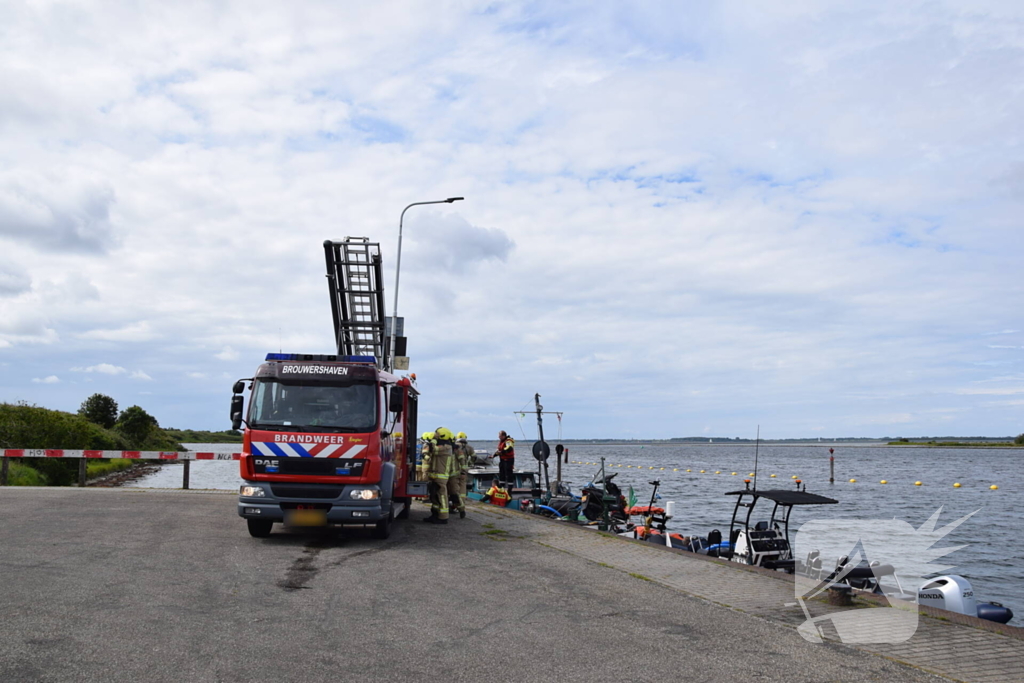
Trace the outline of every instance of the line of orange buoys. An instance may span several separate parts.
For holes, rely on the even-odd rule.
[[[669,468],[663,467],[632,465],[612,464],[606,464],[605,467],[610,468],[619,468],[643,470],[652,470],[663,471],[670,470],[674,472],[684,471],[688,473],[692,472],[692,469]],[[572,464],[589,465],[597,466],[601,464],[596,462],[571,461]],[[920,487],[925,486],[922,481],[918,480],[911,483],[915,486]],[[988,487],[991,491],[999,490],[998,485],[993,484]],[[886,479],[881,479],[879,484],[883,485],[887,485],[891,482]],[[962,488],[962,484],[959,482],[952,483],[953,488]],[[858,479],[852,478],[847,481],[852,484],[858,483]],[[796,480],[801,479],[796,475],[791,475],[791,479]],[[722,474],[722,470],[717,470],[713,473],[717,475]],[[777,474],[773,473],[768,476],[771,478],[777,478]],[[702,468],[699,473],[704,474],[708,472]],[[730,472],[731,476],[737,476],[738,472]],[[755,473],[752,472],[747,476],[754,477]]]

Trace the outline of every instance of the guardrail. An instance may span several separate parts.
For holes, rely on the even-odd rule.
[[[11,458],[66,458],[79,460],[79,472],[78,485],[83,488],[86,484],[87,462],[89,458],[100,459],[130,459],[172,461],[183,461],[183,489],[189,489],[190,462],[194,460],[240,460],[241,453],[185,451],[166,452],[160,451],[112,451],[90,450],[48,449],[0,449],[0,486],[7,486],[8,480],[9,462]]]

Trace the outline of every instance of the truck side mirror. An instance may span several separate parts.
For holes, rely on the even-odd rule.
[[[400,413],[403,407],[404,391],[399,387],[393,386],[389,388],[389,411],[393,413]]]
[[[239,380],[234,383],[232,390],[234,394],[242,394],[244,390],[245,385],[244,384],[244,380]]]
[[[232,429],[237,430],[239,429],[242,423],[243,408],[244,400],[243,396],[239,394],[232,395],[230,415],[232,423]]]

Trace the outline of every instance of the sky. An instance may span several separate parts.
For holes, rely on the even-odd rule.
[[[1016,2],[502,2],[27,2],[6,0],[0,30],[0,400],[72,411],[96,391],[148,410],[165,427],[226,430],[232,382],[251,376],[267,352],[333,353],[322,241],[362,235],[381,243],[390,308],[400,212],[407,203],[465,196],[463,203],[413,207],[405,216],[399,305],[422,400],[421,421],[489,440],[501,428],[522,439],[537,432],[514,416],[539,394],[546,410],[563,412],[561,427],[548,415],[548,438],[664,438],[693,436],[791,437],[1002,436],[1024,432],[1024,230],[1024,6]]]

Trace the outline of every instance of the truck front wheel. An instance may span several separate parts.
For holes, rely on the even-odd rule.
[[[249,533],[252,537],[259,538],[263,538],[268,537],[271,533],[273,522],[269,520],[255,519],[247,519],[247,524]]]
[[[381,520],[375,524],[372,534],[373,538],[382,540],[389,538],[391,530],[391,524],[394,517],[394,506],[393,503],[389,506],[388,514]]]

